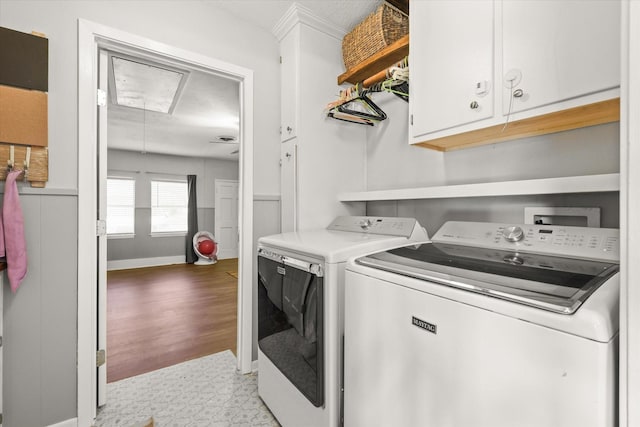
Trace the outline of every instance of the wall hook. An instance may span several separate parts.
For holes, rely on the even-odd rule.
[[[14,167],[15,163],[14,161],[15,153],[15,148],[12,144],[10,147],[10,153],[9,158],[7,161],[7,167],[8,171],[12,171]]]

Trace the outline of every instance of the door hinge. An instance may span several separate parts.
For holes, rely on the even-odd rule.
[[[104,220],[97,220],[96,223],[96,235],[101,237],[106,235],[106,221]]]
[[[106,363],[106,351],[103,349],[102,349],[96,352],[96,367],[100,367]]]
[[[4,337],[0,336],[0,348],[2,347],[3,343],[3,338]]]
[[[4,424],[3,423],[3,415],[4,414],[0,413],[0,425]]]
[[[413,114],[411,114],[410,117],[410,125],[413,125]]]
[[[282,56],[280,56],[279,59],[280,64],[284,63],[283,62]]]
[[[101,89],[97,89],[97,105],[102,107],[107,105],[107,95],[106,91]]]

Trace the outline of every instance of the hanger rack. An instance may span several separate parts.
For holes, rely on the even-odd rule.
[[[393,72],[399,69],[405,69],[408,71],[409,62],[408,64],[408,57],[405,57],[400,61],[393,65],[383,70],[364,80],[363,81],[363,86],[366,88],[376,85],[376,84],[393,78]]]
[[[14,170],[20,170],[24,172],[22,179],[31,183],[31,187],[40,188],[44,188],[48,178],[48,151],[47,147],[33,147],[14,144],[0,143],[0,165],[7,165],[4,167],[0,167],[0,180],[5,181],[9,171]]]

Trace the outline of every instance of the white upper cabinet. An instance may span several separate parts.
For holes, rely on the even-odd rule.
[[[410,120],[410,143],[443,150],[511,139],[619,120],[617,101],[601,106],[593,103],[619,98],[620,70],[620,2],[616,0],[480,0],[476,1],[412,0],[410,17],[410,59],[411,75]],[[595,111],[595,117],[589,122],[583,121],[581,116]],[[574,109],[592,104],[590,112]],[[554,117],[550,114],[568,111],[572,113]]]
[[[411,4],[410,44],[411,90],[410,113],[412,117],[411,135],[418,139],[431,133],[490,118],[494,115],[493,83],[494,73],[494,14],[493,1],[433,1],[413,0]]]
[[[502,2],[503,54],[503,76],[513,69],[521,72],[521,81],[518,86],[523,92],[523,96],[512,99],[512,112],[523,111],[585,96],[583,103],[589,102],[587,96],[620,87],[620,3],[614,0],[588,1],[581,0],[569,1],[508,0]],[[508,114],[510,92],[507,87],[503,92],[502,110],[504,115]],[[601,100],[594,96],[593,101]]]
[[[280,42],[281,80],[281,125],[280,130],[282,143],[296,137],[297,133],[298,94],[298,68],[299,44],[300,34],[298,29],[294,27]]]

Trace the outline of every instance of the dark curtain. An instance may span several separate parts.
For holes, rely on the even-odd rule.
[[[192,264],[198,260],[198,258],[193,248],[193,237],[198,231],[197,208],[196,183],[196,175],[187,175],[188,193],[188,229],[186,237],[186,261],[188,264]]]

